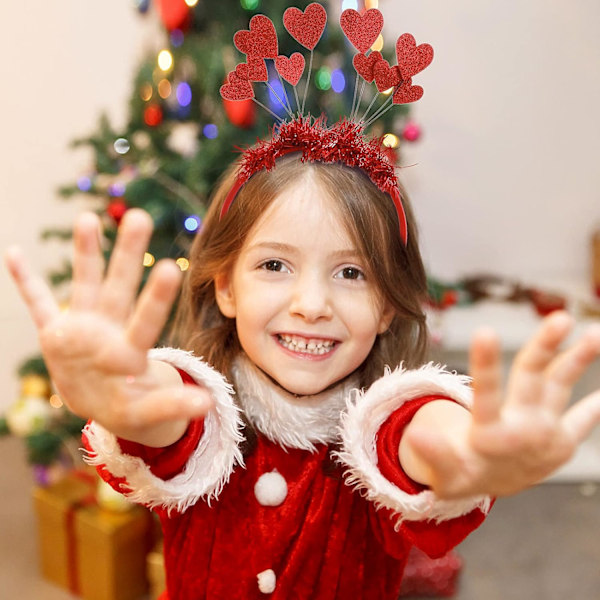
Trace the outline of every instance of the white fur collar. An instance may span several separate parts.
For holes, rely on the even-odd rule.
[[[245,357],[240,357],[234,364],[232,372],[238,402],[249,420],[268,439],[285,447],[316,451],[316,444],[326,444],[339,440],[339,431],[340,417],[352,389],[357,387],[355,378],[349,378],[332,388],[312,396],[296,396],[279,387]]]

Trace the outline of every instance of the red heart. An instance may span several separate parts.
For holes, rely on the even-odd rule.
[[[278,54],[278,43],[276,31],[272,21],[267,17],[263,15],[255,15],[250,21],[250,30],[241,30],[235,33],[234,38],[234,44],[241,52],[251,57],[268,58],[276,58]]]
[[[412,86],[412,79],[403,80],[393,97],[393,104],[405,104],[417,101],[423,96],[424,91],[421,86]]]
[[[295,7],[288,8],[285,12],[283,18],[284,26],[291,36],[308,49],[313,50],[319,41],[325,29],[327,21],[327,14],[323,6],[317,3],[312,3],[306,9],[304,13],[299,9]]]
[[[391,88],[394,88],[400,84],[402,80],[399,71],[397,67],[391,67],[388,61],[382,59],[376,63],[374,67],[374,78],[379,92],[385,91]]]
[[[268,71],[264,59],[248,57],[248,63],[243,63],[236,66],[235,73],[240,79],[257,82],[264,82],[268,81]]]
[[[226,100],[239,101],[254,98],[254,93],[253,88],[250,82],[241,78],[234,72],[230,72],[228,76],[228,82],[220,88],[220,95]]]
[[[362,15],[357,11],[353,9],[346,9],[342,14],[340,18],[340,25],[346,36],[353,45],[363,54],[367,52],[373,45],[381,33],[384,22],[382,14],[378,9],[369,9]]]
[[[374,73],[374,66],[383,58],[380,52],[374,51],[369,54],[368,56],[364,54],[356,54],[353,60],[353,64],[358,74],[369,83],[373,82],[375,76]]]
[[[296,86],[301,78],[305,68],[305,60],[303,55],[297,52],[293,54],[289,58],[283,55],[279,56],[275,59],[275,66],[279,74],[292,85]]]
[[[410,33],[405,33],[397,40],[396,49],[398,65],[403,79],[406,80],[425,69],[433,61],[434,52],[432,46],[428,44],[422,44],[417,47],[415,39]]]

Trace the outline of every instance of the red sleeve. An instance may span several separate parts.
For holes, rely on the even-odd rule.
[[[196,448],[204,430],[203,419],[191,421],[184,435],[176,442],[168,447],[156,448],[118,438],[118,443],[122,453],[141,458],[149,467],[152,474],[161,479],[168,480],[180,473],[185,466],[189,458]],[[97,469],[101,477],[119,492],[130,491],[124,478],[114,477],[102,464]],[[186,373],[179,370],[182,380],[186,384],[195,384],[194,380]],[[93,453],[84,432],[82,437],[84,446],[89,452]]]
[[[436,400],[453,400],[442,396],[427,396],[406,403],[389,416],[378,431],[377,443],[378,467],[383,476],[399,488],[410,494],[416,494],[428,488],[409,478],[401,467],[398,455],[398,450],[403,433],[417,411],[427,403]],[[475,509],[466,515],[438,523],[434,521],[404,521],[401,525],[401,531],[408,540],[433,558],[441,557],[460,542],[483,522],[485,515],[481,510]],[[381,532],[386,537],[396,534],[391,527],[382,527]]]

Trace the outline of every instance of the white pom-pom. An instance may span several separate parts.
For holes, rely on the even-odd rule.
[[[276,575],[272,569],[268,569],[258,574],[257,577],[259,591],[264,594],[270,594],[275,591],[276,583]]]
[[[255,496],[259,503],[264,506],[278,506],[284,502],[288,492],[287,484],[283,476],[278,471],[271,471],[260,476],[255,485],[254,490]]]

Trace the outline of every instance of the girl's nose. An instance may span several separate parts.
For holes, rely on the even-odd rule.
[[[314,276],[306,276],[297,279],[296,283],[293,290],[289,308],[291,314],[300,316],[307,321],[311,322],[331,319],[333,312],[331,302],[331,291],[327,283]]]

